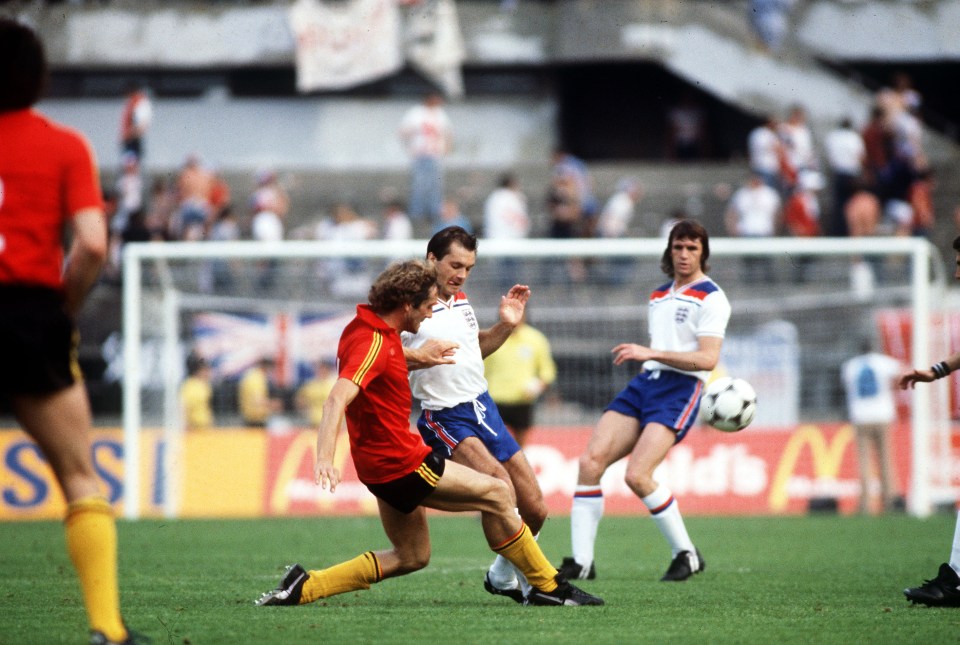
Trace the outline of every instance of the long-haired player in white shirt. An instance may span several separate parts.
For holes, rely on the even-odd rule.
[[[567,578],[595,578],[594,551],[597,529],[603,513],[603,496],[600,481],[609,466],[627,456],[626,484],[642,501],[670,546],[673,559],[662,581],[681,581],[704,570],[706,564],[688,534],[677,503],[669,487],[654,480],[654,473],[672,446],[682,440],[697,417],[703,385],[718,361],[731,307],[724,293],[708,276],[709,236],[701,224],[683,219],[672,227],[660,267],[672,280],[654,290],[649,299],[649,346],[623,342],[612,349],[616,366],[629,361],[642,362],[642,369],[606,408],[579,461],[579,472],[571,512],[572,557],[565,558],[558,570]]]

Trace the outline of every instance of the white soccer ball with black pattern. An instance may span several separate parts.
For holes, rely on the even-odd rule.
[[[724,432],[735,432],[743,429],[751,423],[756,413],[757,397],[755,390],[749,383],[742,379],[726,376],[717,379],[708,384],[700,402],[700,420],[704,423]]]

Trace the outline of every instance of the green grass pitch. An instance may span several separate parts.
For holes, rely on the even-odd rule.
[[[598,578],[581,585],[606,599],[605,607],[523,607],[483,592],[482,577],[493,555],[485,547],[477,516],[432,516],[433,558],[426,570],[302,607],[254,607],[253,599],[277,583],[285,565],[298,561],[308,568],[321,568],[387,544],[376,517],[226,521],[155,520],[119,523],[122,603],[128,623],[161,645],[337,643],[730,643],[909,643],[960,641],[960,609],[935,609],[911,606],[901,591],[935,575],[938,565],[947,559],[956,516],[944,513],[922,521],[901,515],[878,518],[840,517],[687,518],[688,529],[706,558],[707,571],[682,584],[657,581],[669,563],[669,550],[648,517],[606,517],[601,525],[598,541]],[[65,550],[62,526],[54,522],[0,523],[0,642],[21,645],[85,642],[86,626],[78,587]],[[552,563],[569,554],[569,519],[559,516],[548,521],[539,541]]]

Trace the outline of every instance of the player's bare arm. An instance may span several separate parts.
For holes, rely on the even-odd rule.
[[[73,240],[65,264],[63,277],[65,294],[65,305],[69,314],[74,316],[78,313],[90,290],[96,282],[107,255],[108,241],[106,221],[103,210],[99,208],[86,208],[75,213],[73,219]]]
[[[408,370],[425,369],[436,365],[451,364],[456,364],[454,356],[460,345],[456,342],[443,339],[431,338],[426,341],[418,348],[403,347],[403,351]]]
[[[916,384],[920,382],[931,382],[940,378],[932,367],[924,369],[914,369],[900,376],[898,382],[900,389],[914,389]],[[960,352],[947,358],[944,362],[946,365],[948,372],[952,372],[960,368]]]
[[[502,296],[499,311],[500,320],[488,329],[479,331],[478,338],[482,357],[486,357],[496,351],[506,340],[522,320],[526,304],[531,294],[530,288],[526,285],[513,285],[506,295]]]
[[[637,344],[619,344],[610,351],[614,354],[614,365],[620,365],[629,360],[639,361],[654,360],[684,371],[690,371],[713,370],[719,361],[722,338],[705,336],[699,339],[699,346],[696,351],[688,352],[677,352],[656,350],[652,348]]]
[[[339,432],[347,405],[354,400],[360,390],[356,384],[345,378],[339,378],[335,383],[323,407],[323,413],[318,430],[316,460],[314,469],[315,483],[325,489],[329,486],[330,492],[334,492],[341,479],[341,472],[334,464],[337,436]]]

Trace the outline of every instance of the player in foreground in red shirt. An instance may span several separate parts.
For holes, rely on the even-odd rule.
[[[92,463],[90,438],[91,412],[76,357],[77,339],[75,319],[106,258],[107,228],[96,167],[86,138],[32,110],[44,89],[48,69],[42,43],[32,30],[12,19],[0,19],[0,296],[0,395],[7,397],[18,422],[39,446],[53,470],[67,503],[65,525],[67,549],[80,581],[91,632],[91,643],[100,645],[142,642],[140,637],[129,634],[120,615],[117,573],[117,532],[112,508],[104,497]],[[64,241],[72,240],[64,263]]]
[[[416,333],[422,321],[431,316],[437,297],[436,270],[417,260],[392,265],[378,277],[368,293],[368,305],[357,305],[357,315],[345,328],[338,347],[339,376],[324,406],[317,440],[316,483],[334,492],[342,476],[335,464],[336,436],[344,414],[357,476],[377,498],[382,525],[393,547],[388,550],[370,551],[328,569],[307,571],[299,564],[289,568],[276,589],[262,595],[257,605],[298,605],[346,592],[369,588],[372,583],[417,571],[429,563],[430,545],[426,508],[452,512],[479,511],[484,533],[491,549],[511,561],[526,577],[533,588],[525,603],[536,605],[603,605],[603,601],[569,584],[547,560],[526,525],[516,514],[508,483],[443,458],[425,445],[420,435],[411,432],[409,418],[412,400],[399,332]]]

